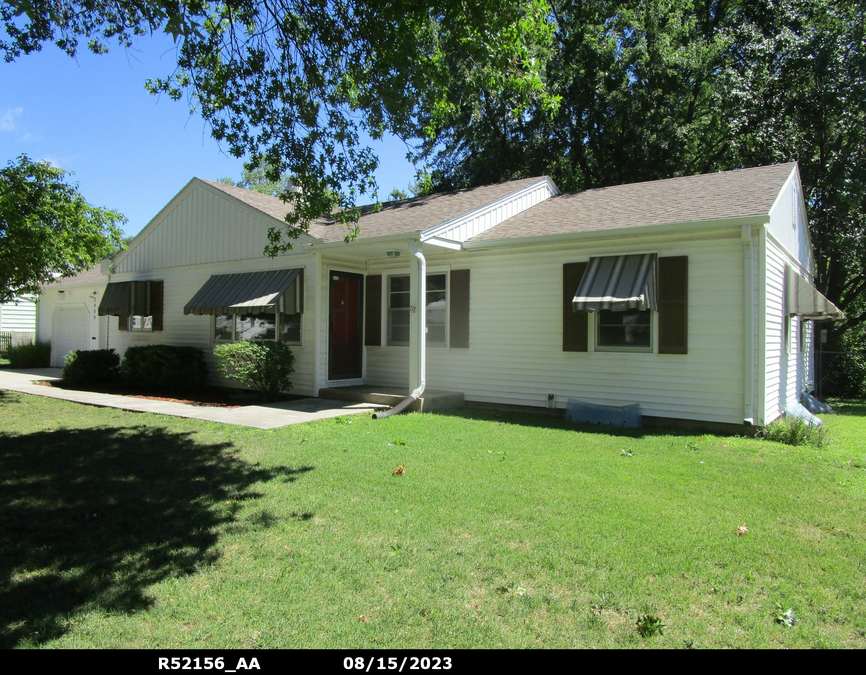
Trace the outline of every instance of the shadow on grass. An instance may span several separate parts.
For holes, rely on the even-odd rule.
[[[632,429],[590,424],[577,424],[569,422],[559,415],[540,413],[508,412],[484,408],[461,408],[463,409],[442,410],[429,414],[448,416],[481,421],[490,421],[521,426],[552,429],[560,429],[595,434],[601,434],[618,437],[638,438],[661,436],[699,436],[709,432],[652,426],[646,426],[639,429]]]
[[[21,403],[21,398],[19,393],[11,391],[0,389],[0,403]]]
[[[164,579],[191,574],[213,563],[218,557],[216,543],[241,502],[258,497],[250,488],[255,483],[276,479],[291,482],[313,467],[263,469],[235,458],[232,444],[200,444],[187,433],[175,433],[156,427],[141,426],[126,428],[59,429],[24,435],[0,434],[0,648],[39,644],[64,634],[67,620],[77,611],[135,612],[147,609],[152,602],[146,588]]]
[[[830,399],[829,403],[833,408],[835,414],[846,416],[866,416],[866,401],[859,399]]]

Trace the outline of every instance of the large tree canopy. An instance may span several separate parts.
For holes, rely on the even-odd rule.
[[[543,95],[541,54],[553,34],[546,0],[393,0],[385,4],[358,0],[224,0],[219,3],[189,0],[0,0],[8,40],[0,44],[8,61],[52,42],[73,56],[84,38],[93,52],[105,51],[111,42],[129,46],[138,34],[164,29],[177,37],[177,69],[166,77],[149,80],[149,89],[178,99],[187,96],[191,106],[210,124],[214,138],[227,144],[232,155],[248,157],[251,166],[267,167],[267,179],[274,181],[287,172],[298,190],[284,190],[280,196],[292,205],[286,229],[272,231],[268,253],[284,250],[312,219],[329,212],[348,225],[350,236],[359,214],[354,205],[359,199],[377,199],[373,174],[378,161],[365,140],[391,132],[404,139],[433,135],[450,109],[451,64],[463,63],[464,80],[493,91],[508,90],[512,106],[520,109],[533,96],[550,106],[554,103]]]
[[[126,221],[118,212],[95,207],[87,203],[78,190],[77,185],[68,183],[66,172],[45,162],[35,162],[23,155],[0,170],[0,302],[5,302],[18,295],[39,292],[40,287],[54,281],[57,276],[70,276],[92,267],[122,244],[122,233],[119,226]]]
[[[226,0],[218,4],[194,0],[0,0],[0,13],[9,39],[0,45],[8,60],[52,42],[73,55],[81,38],[97,53],[115,41],[125,46],[142,33],[164,29],[178,39],[178,70],[149,84],[151,90],[187,100],[212,126],[214,136],[277,182],[286,171],[300,190],[280,192],[293,206],[287,229],[272,232],[268,253],[277,254],[313,218],[332,211],[351,228],[357,220],[356,200],[376,198],[373,172],[378,161],[363,139],[390,133],[418,142],[414,156],[430,163],[423,190],[464,187],[546,172],[566,191],[793,160],[800,161],[822,291],[848,313],[858,341],[866,318],[866,42],[862,0],[473,0],[365,2],[358,0]]]
[[[578,2],[552,1],[555,33],[544,75],[548,99],[560,101],[556,111],[538,105],[516,112],[505,89],[481,89],[454,64],[450,72],[458,76],[450,86],[452,104],[425,143],[437,188],[450,189],[549,173],[563,190],[576,190],[794,160],[799,161],[809,213],[812,240],[817,254],[817,277],[820,288],[849,315],[849,337],[862,343],[866,312],[866,38],[862,3],[855,0],[585,0]]]

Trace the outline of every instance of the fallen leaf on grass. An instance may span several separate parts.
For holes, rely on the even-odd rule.
[[[739,526],[735,531],[738,536],[743,536],[749,532],[749,530],[744,523],[743,525]]]
[[[405,474],[405,468],[404,464],[400,464],[392,471],[392,475],[401,475]]]
[[[361,615],[359,618],[359,620],[363,623],[368,623],[368,620],[366,616],[365,615]]]

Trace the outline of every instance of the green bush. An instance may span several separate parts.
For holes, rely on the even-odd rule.
[[[7,352],[6,357],[9,361],[12,368],[43,368],[50,367],[50,363],[51,347],[49,342],[37,342],[33,343],[16,345],[10,347]]]
[[[822,426],[812,426],[795,417],[786,417],[777,420],[766,426],[760,435],[764,439],[793,446],[809,445],[820,447],[828,443],[826,427]]]
[[[130,346],[124,354],[121,370],[122,379],[130,386],[165,392],[197,391],[207,385],[208,373],[203,351],[195,347],[160,345]]]
[[[80,386],[113,382],[120,379],[120,356],[112,349],[102,349],[104,350],[80,351],[71,351],[66,355],[62,379],[66,383],[71,385]]]
[[[214,352],[218,359],[218,367],[221,375],[240,382],[247,387],[260,392],[264,400],[272,399],[282,391],[288,391],[291,387],[291,375],[293,371],[294,357],[290,347],[280,342],[249,342],[245,341],[216,346]]]

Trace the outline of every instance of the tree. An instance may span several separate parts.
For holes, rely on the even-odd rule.
[[[357,0],[225,0],[218,4],[191,0],[0,0],[0,14],[10,39],[0,45],[8,60],[37,50],[50,41],[73,56],[82,37],[93,52],[106,51],[109,40],[127,46],[140,34],[163,29],[177,37],[177,70],[166,77],[149,80],[149,91],[179,99],[186,95],[194,109],[210,124],[214,138],[227,144],[233,156],[248,157],[252,165],[269,167],[271,181],[288,172],[298,190],[279,193],[288,204],[287,228],[272,230],[266,252],[272,255],[291,247],[291,240],[308,229],[310,220],[329,213],[348,227],[347,238],[354,235],[360,211],[354,205],[360,199],[377,200],[376,156],[363,139],[363,133],[377,141],[388,131],[405,140],[432,136],[451,108],[451,70],[458,63],[473,84],[494,92],[507,88],[516,109],[535,96],[547,104],[540,76],[544,65],[534,56],[552,35],[546,0],[429,0],[394,0],[385,4]]]
[[[236,181],[228,177],[222,178],[218,181],[223,184],[274,196],[279,196],[285,192],[289,192],[294,189],[291,177],[287,174],[278,175],[276,179],[270,179],[268,170],[262,167],[255,167],[246,164],[242,171],[242,178]]]
[[[409,197],[408,193],[401,189],[396,187],[394,187],[388,196],[388,201],[396,201],[408,199]]]
[[[547,99],[559,102],[552,112],[540,99],[522,111],[512,106],[507,88],[488,91],[475,85],[472,73],[452,66],[451,106],[423,147],[436,190],[452,189],[548,173],[563,190],[577,190],[795,160],[799,162],[816,256],[818,287],[850,317],[846,323],[833,325],[841,347],[866,349],[866,95],[866,33],[861,2],[851,0],[586,0],[579,3],[553,1],[555,35],[547,53],[539,48]]]
[[[92,267],[122,243],[121,224],[127,221],[119,212],[89,205],[78,191],[78,186],[67,181],[68,173],[45,162],[35,162],[22,154],[0,171],[0,281],[0,302],[5,302],[17,295],[28,293],[37,294],[43,285],[53,282],[57,276],[67,277]]]

